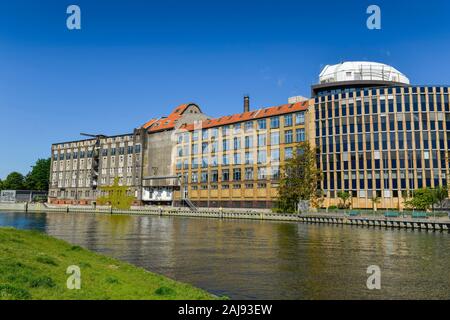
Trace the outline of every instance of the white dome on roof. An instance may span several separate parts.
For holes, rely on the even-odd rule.
[[[385,64],[372,62],[351,61],[353,62],[345,62],[334,65],[327,65],[322,71],[319,76],[320,84],[348,81],[362,81],[366,80],[399,82],[400,83],[410,84],[409,79],[403,74],[391,66]]]

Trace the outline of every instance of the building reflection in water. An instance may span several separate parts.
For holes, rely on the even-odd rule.
[[[219,295],[226,295],[232,298],[254,299],[359,299],[382,298],[450,298],[450,281],[446,267],[450,261],[449,234],[343,226],[313,225],[277,222],[148,216],[132,216],[56,213],[40,214],[0,213],[0,225],[12,225],[20,228],[44,230],[49,234],[86,248],[112,256],[181,281],[190,283]],[[382,273],[382,291],[371,291],[366,288],[367,268],[371,265],[379,265]]]

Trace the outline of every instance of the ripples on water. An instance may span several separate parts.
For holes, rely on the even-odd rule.
[[[450,279],[448,272],[450,260],[450,234],[402,230],[391,230],[345,226],[313,225],[278,222],[147,216],[132,216],[50,213],[33,214],[0,212],[0,226],[11,226],[24,229],[37,229],[77,245],[124,260],[154,272],[161,273],[177,280],[190,283],[216,294],[239,299],[449,299]],[[378,265],[381,269],[381,290],[368,290],[366,286],[367,277],[366,270],[369,265]]]

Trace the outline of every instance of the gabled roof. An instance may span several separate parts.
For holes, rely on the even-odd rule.
[[[198,128],[202,128],[202,129],[215,127],[253,120],[291,113],[294,112],[307,110],[309,105],[309,101],[305,101],[292,104],[288,104],[260,109],[255,110],[238,114],[231,115],[218,118],[201,121],[200,123],[183,125],[180,128],[191,131]]]
[[[177,121],[183,114],[189,106],[198,106],[193,103],[184,104],[180,105],[173,109],[173,111],[166,117],[162,117],[158,119],[151,119],[141,127],[149,130],[148,131],[152,132],[173,129],[175,126]]]

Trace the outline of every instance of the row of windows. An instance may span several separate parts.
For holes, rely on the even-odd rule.
[[[109,156],[107,155],[115,156],[117,153],[117,149],[114,147],[110,149],[104,148],[102,149],[101,154],[103,156]],[[129,154],[136,153],[140,153],[141,151],[141,146],[139,145],[135,145],[134,147],[132,146],[128,146],[127,149],[127,153]],[[119,147],[118,150],[118,154],[120,155],[124,155],[125,153],[125,147]]]
[[[241,123],[234,124],[233,126],[227,125],[220,127],[223,136],[228,136],[232,130],[234,134],[239,134],[241,130],[242,125],[245,133],[253,130],[256,123],[257,130],[264,130],[268,128],[268,124],[271,129],[275,129],[280,128],[280,116],[276,116],[268,119],[267,118]],[[212,128],[210,129],[197,130],[191,133],[182,133],[178,134],[177,139],[178,143],[184,142],[188,143],[191,135],[192,135],[192,141],[198,141],[200,137],[200,131],[202,140],[207,140],[210,138],[215,138],[219,136],[219,128]],[[290,127],[294,125],[301,125],[305,123],[305,112],[298,112],[298,113],[283,115],[284,123],[283,121],[284,127]]]
[[[219,151],[219,141],[214,141],[210,143],[204,141],[201,145],[201,154],[214,153],[221,151],[225,152],[231,150],[240,150],[242,139],[235,137],[232,141],[227,139],[222,140],[222,147]],[[248,149],[252,148],[255,140],[258,147],[262,147],[267,145],[267,134],[259,134],[255,137],[251,136],[244,136],[244,148]],[[181,157],[189,155],[189,150],[195,155],[200,153],[199,144],[193,143],[189,149],[189,146],[177,147],[177,153],[178,157]],[[305,129],[297,129],[295,132],[295,142],[302,142],[306,140]],[[290,144],[294,142],[293,130],[286,130],[284,133],[284,144]],[[280,132],[272,132],[270,135],[270,145],[280,145]]]
[[[450,126],[450,113],[445,114],[445,120],[443,113],[433,113],[429,114],[425,113],[412,115],[400,113],[398,114],[390,114],[387,116],[384,115],[360,116],[349,118],[339,118],[317,121],[315,122],[316,130],[316,136],[323,135],[321,136],[330,135],[351,133],[360,132],[358,133],[367,132],[394,131],[403,131],[401,130],[412,131],[416,130],[425,131],[444,131],[444,119],[447,130]]]
[[[330,190],[347,190],[351,189],[360,190],[387,190],[391,189],[402,190],[408,189],[413,190],[420,188],[430,187],[443,186],[447,185],[447,178],[440,179],[437,177],[433,178],[435,179],[419,177],[415,180],[411,178],[409,179],[404,178],[380,179],[382,178],[374,179],[370,178],[366,179],[329,179],[324,176],[323,183],[323,190],[327,191]]]
[[[323,171],[327,171],[327,164],[330,171],[339,170],[343,169],[348,171],[350,167],[354,169],[358,166],[361,169],[365,168],[369,170],[374,169],[388,168],[389,166],[393,169],[400,168],[400,169],[413,168],[419,169],[424,168],[440,168],[444,169],[448,166],[450,170],[450,165],[446,159],[446,155],[444,151],[439,152],[433,151],[424,151],[422,156],[421,150],[407,152],[407,154],[399,152],[398,156],[396,151],[389,151],[381,152],[377,151],[373,154],[370,152],[347,153],[337,154],[322,155],[318,157],[317,161],[321,161]]]
[[[220,165],[224,166],[231,165],[230,160],[232,157],[233,161],[232,165],[250,164],[254,164],[254,152],[245,152],[243,162],[241,158],[242,153],[235,152],[231,157],[227,154],[222,155],[222,157],[214,156],[209,157],[205,156],[200,158],[184,159],[185,160],[178,159],[176,165],[176,169],[188,169],[190,165],[190,167],[194,169],[199,168],[199,161],[201,161],[201,167],[204,168],[211,166],[214,167]],[[270,158],[268,159],[267,154],[267,150],[256,150],[256,164],[267,164],[269,160],[273,163],[276,163],[280,161],[280,148],[275,149],[271,149],[269,154]],[[284,150],[284,159],[286,160],[292,158],[294,149],[293,147],[285,147]]]
[[[214,183],[219,182],[219,175],[221,182],[235,181],[248,180],[264,180],[268,179],[277,180],[280,178],[280,170],[278,166],[274,166],[269,168],[263,167],[257,168],[256,173],[253,167],[245,168],[242,172],[241,168],[236,168],[231,170],[227,169],[223,169],[219,174],[219,170],[203,171],[199,173],[195,172],[192,173],[190,179],[189,183],[203,183],[210,182]]]
[[[53,154],[53,161],[60,160],[81,159],[86,157],[88,158],[92,158],[94,154],[94,150],[87,150],[89,151],[72,152],[74,153],[66,152],[67,153],[62,152]],[[141,153],[141,147],[142,146],[138,145],[133,146],[128,146],[128,148],[122,147],[118,148],[118,154],[124,155],[126,149],[128,154],[137,153]],[[114,148],[108,149],[105,148],[101,150],[101,156],[107,156],[108,154],[112,155],[116,155],[117,150],[114,146]]]
[[[202,190],[216,190],[218,189],[218,185],[212,184],[213,185],[209,184],[205,185],[201,185],[200,188]],[[258,189],[266,189],[268,184],[260,182],[256,184],[256,185]],[[245,189],[253,189],[255,184],[251,183],[247,183],[245,184],[244,185]],[[228,184],[222,184],[220,188],[225,190],[230,189],[230,185]],[[239,184],[232,184],[232,188],[235,189],[241,189],[243,185]],[[191,188],[193,190],[198,190],[198,186],[196,185],[192,185]]]
[[[406,132],[405,136],[403,132],[395,133],[396,132],[384,133],[373,135],[369,133],[364,134],[346,135],[339,135],[320,138],[316,138],[316,145],[319,146],[322,153],[329,153],[353,151],[368,151],[372,150],[376,151],[393,149],[402,150],[414,150],[419,149],[430,150],[441,150],[450,149],[450,140],[447,140],[447,145],[443,133],[441,133],[438,138],[435,132],[431,132],[429,136],[423,133],[422,138],[420,132]]]
[[[315,114],[316,119],[323,119],[343,116],[366,115],[383,113],[406,112],[438,112],[449,111],[450,108],[448,95],[441,100],[431,100],[432,103],[427,103],[423,100],[419,103],[415,95],[411,100],[409,96],[404,96],[406,102],[402,103],[401,97],[398,97],[395,104],[393,99],[380,99],[379,104],[377,98],[364,102],[364,108],[361,101],[357,101],[356,105],[352,102],[341,100],[339,105],[339,101],[323,103],[316,105]]]
[[[405,95],[406,94],[410,93],[414,94],[425,93],[429,92],[430,93],[434,91],[439,94],[444,94],[449,93],[449,87],[431,87],[423,86],[417,87],[398,87],[376,88],[367,88],[363,90],[356,88],[347,88],[341,89],[341,88],[329,90],[324,90],[318,93],[318,97],[315,100],[319,102],[322,101],[323,97],[329,96],[333,96],[335,99],[339,99],[339,94],[344,95],[348,98],[351,97],[359,97],[363,96],[365,97],[369,96],[369,92],[373,96],[379,95],[385,93],[389,94],[393,94],[402,93],[402,89]]]

